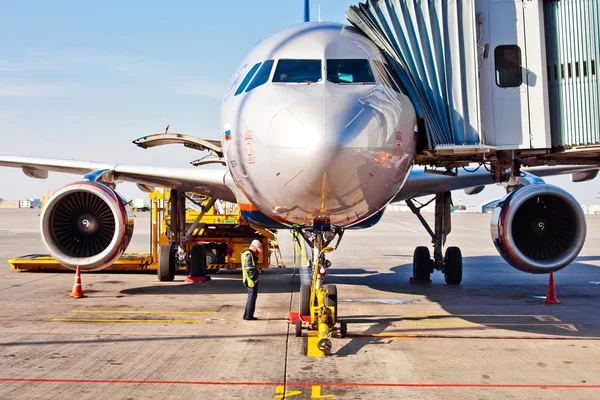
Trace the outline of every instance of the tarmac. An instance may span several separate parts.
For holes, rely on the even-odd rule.
[[[587,242],[576,262],[555,274],[558,305],[543,305],[549,275],[530,275],[512,268],[495,252],[489,233],[489,214],[455,214],[447,246],[460,246],[464,256],[464,280],[458,287],[446,286],[441,272],[432,273],[432,286],[411,286],[413,247],[430,244],[430,239],[413,214],[388,212],[374,228],[347,232],[338,250],[332,254],[328,282],[338,286],[339,318],[348,321],[349,338],[334,338],[330,357],[309,357],[309,337],[296,338],[285,314],[297,310],[299,274],[292,266],[292,247],[288,232],[280,231],[279,238],[287,268],[267,270],[261,275],[256,321],[242,321],[246,295],[239,271],[224,271],[213,276],[211,283],[185,284],[185,275],[177,275],[174,282],[159,282],[155,274],[93,272],[81,274],[86,298],[69,299],[74,273],[10,271],[7,258],[46,251],[39,237],[37,210],[0,210],[0,399],[237,399],[366,399],[599,399],[600,391],[600,217],[588,216]],[[134,239],[129,251],[149,250],[149,213],[137,213]]]

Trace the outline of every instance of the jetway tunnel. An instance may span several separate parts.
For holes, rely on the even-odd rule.
[[[491,154],[498,151],[516,151],[532,164],[557,163],[600,163],[600,82],[597,63],[600,58],[600,5],[598,1],[581,2],[573,0],[529,2],[516,1],[498,2],[487,0],[428,1],[414,0],[370,0],[348,8],[346,18],[361,30],[383,50],[396,73],[399,81],[411,99],[423,124],[429,152],[456,157],[458,152],[465,154]]]

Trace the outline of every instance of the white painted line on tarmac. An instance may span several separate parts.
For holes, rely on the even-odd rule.
[[[385,222],[380,222],[380,224],[386,225],[396,229],[400,229],[406,231],[416,233],[417,231],[402,227],[397,225],[393,225]]]

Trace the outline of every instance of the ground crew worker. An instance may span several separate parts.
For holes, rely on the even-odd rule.
[[[258,240],[253,240],[250,246],[242,251],[242,264],[243,282],[248,291],[248,296],[243,319],[246,320],[255,320],[259,319],[254,316],[256,302],[258,291],[258,270],[256,266],[259,252],[262,252],[262,243]]]

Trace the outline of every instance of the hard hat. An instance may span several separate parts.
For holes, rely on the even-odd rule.
[[[253,246],[260,252],[262,252],[262,244],[258,239],[257,241],[256,239],[252,241],[251,244]]]

